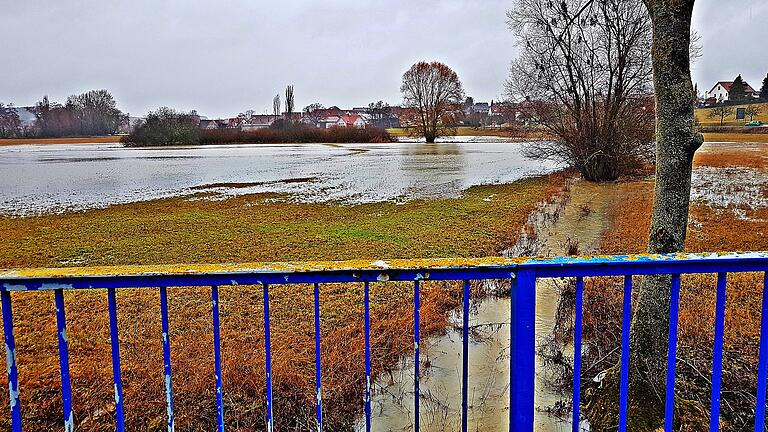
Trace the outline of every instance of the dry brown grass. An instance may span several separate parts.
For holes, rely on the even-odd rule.
[[[508,185],[472,187],[459,199],[416,201],[400,205],[383,203],[348,206],[292,203],[261,195],[212,202],[171,199],[111,207],[107,209],[29,218],[0,218],[0,267],[59,266],[71,259],[85,260],[84,265],[111,264],[304,260],[360,258],[480,256],[492,254],[516,240],[520,229],[537,201],[547,199],[563,185],[563,175],[527,180]],[[274,286],[270,287],[275,413],[279,430],[309,430],[313,418],[314,384],[313,300],[311,286]],[[220,295],[225,409],[228,430],[264,430],[264,361],[261,287],[222,287]],[[169,288],[170,321],[177,431],[214,430],[215,409],[210,288]],[[362,284],[321,286],[324,402],[327,430],[349,430],[352,417],[360,411],[364,381]],[[158,294],[157,290],[119,290],[118,309],[127,422],[130,430],[164,430],[165,413]],[[106,292],[68,292],[66,296],[75,417],[78,430],[112,430],[114,408]],[[50,430],[61,426],[61,404],[55,318],[52,293],[21,293],[13,295],[22,408],[27,430]],[[412,284],[378,283],[371,285],[373,368],[377,375],[413,349]],[[460,301],[460,285],[431,282],[423,284],[421,318],[424,335],[444,330],[447,315]],[[8,410],[0,410],[0,428],[9,429]],[[8,392],[0,392],[0,406],[8,404]]]
[[[768,143],[768,134],[755,134],[733,133],[703,133],[705,142],[718,142],[741,143]]]
[[[744,167],[764,170],[768,164],[768,146],[761,144],[751,144],[745,143],[736,145],[726,145],[706,146],[697,152],[694,159],[695,166],[707,166],[719,168],[734,167]]]
[[[95,137],[76,137],[54,138],[16,138],[0,139],[0,146],[4,145],[39,144],[87,144],[110,143],[119,143],[121,139],[121,136],[97,136]]]

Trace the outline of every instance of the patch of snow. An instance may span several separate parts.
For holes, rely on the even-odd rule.
[[[768,174],[754,169],[739,167],[718,168],[717,167],[697,167],[692,174],[691,200],[707,202],[710,206],[722,208],[731,208],[735,215],[741,218],[747,219],[747,210],[754,210],[768,207]]]

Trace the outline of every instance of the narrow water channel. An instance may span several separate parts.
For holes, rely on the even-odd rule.
[[[474,302],[470,318],[471,336],[469,352],[469,408],[468,417],[469,431],[509,431],[509,337],[510,297],[489,296]],[[577,180],[561,196],[561,201],[543,207],[529,219],[538,230],[537,238],[519,246],[509,254],[532,253],[542,256],[561,255],[568,240],[579,243],[579,253],[585,254],[596,251],[602,234],[608,227],[607,211],[615,189],[610,185],[596,185]],[[460,309],[451,315],[451,326],[444,334],[422,340],[422,375],[420,379],[420,431],[461,431],[461,394],[462,350],[461,327],[462,317]],[[410,431],[413,426],[413,357],[402,358],[398,368],[390,373],[381,374],[375,383],[372,404],[372,431]],[[537,408],[535,430],[545,432],[571,431],[570,413],[565,413],[564,418],[546,413],[548,408],[571,398],[547,386],[547,370],[542,358],[537,357],[536,368],[535,399]],[[552,333],[560,294],[553,281],[541,280],[537,283],[536,327],[537,339],[541,342]],[[364,423],[360,420],[357,429],[364,430]],[[490,287],[489,292],[494,292],[496,287]]]

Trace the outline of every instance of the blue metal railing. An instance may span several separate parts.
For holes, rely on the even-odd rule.
[[[127,288],[160,289],[161,317],[168,431],[175,430],[167,287],[192,286],[211,286],[215,385],[218,431],[224,431],[224,412],[220,341],[219,288],[232,285],[261,285],[263,290],[264,314],[267,431],[274,431],[270,335],[269,286],[276,284],[306,284],[314,286],[314,313],[317,431],[323,431],[320,312],[319,286],[323,283],[364,282],[365,334],[365,430],[371,429],[371,403],[370,282],[412,281],[414,285],[414,353],[415,357],[414,394],[419,396],[420,281],[445,280],[463,281],[462,431],[467,432],[468,344],[470,281],[507,279],[511,281],[510,390],[510,431],[532,431],[534,422],[535,334],[535,295],[537,278],[576,277],[573,397],[573,431],[579,431],[581,355],[584,277],[624,276],[619,407],[619,431],[626,431],[627,411],[632,275],[671,274],[671,299],[665,402],[665,430],[673,430],[674,397],[680,282],[681,274],[717,273],[710,427],[713,432],[719,429],[720,403],[727,273],[736,272],[764,272],[764,278],[754,431],[764,432],[768,359],[768,253],[761,253],[696,255],[695,254],[619,256],[583,258],[529,259],[411,260],[394,261],[221,266],[213,265],[181,267],[177,266],[10,270],[0,271],[0,292],[7,365],[12,431],[22,431],[22,423],[11,292],[31,290],[53,290],[55,298],[65,431],[70,431],[74,428],[64,297],[64,290],[107,289],[114,381],[116,430],[124,431],[124,411],[115,290]],[[419,429],[419,397],[414,397],[414,430]]]

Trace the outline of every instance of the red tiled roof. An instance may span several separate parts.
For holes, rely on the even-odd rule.
[[[360,117],[359,115],[342,115],[341,118],[345,123],[349,125],[353,125]]]
[[[726,91],[730,92],[733,81],[720,81],[715,84],[710,91],[710,92],[713,90],[719,85],[725,88],[727,90]],[[744,82],[745,86],[745,92],[748,93],[753,93],[756,91],[746,82]]]

